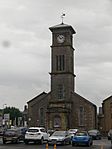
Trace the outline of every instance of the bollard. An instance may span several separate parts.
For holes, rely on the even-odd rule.
[[[101,146],[101,149],[105,148],[104,147],[103,143]]]
[[[46,145],[46,149],[48,149],[48,142]]]
[[[56,144],[54,144],[54,149],[56,149]]]

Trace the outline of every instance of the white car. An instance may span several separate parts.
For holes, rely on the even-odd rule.
[[[79,129],[69,129],[68,132],[71,136],[71,140],[72,139],[78,130]]]
[[[30,142],[34,142],[35,143],[39,142],[39,143],[43,144],[43,143],[45,140],[48,141],[49,137],[47,132],[46,132],[45,128],[41,127],[31,127],[27,130],[29,131],[26,131],[25,137],[24,141],[26,145],[27,144]]]

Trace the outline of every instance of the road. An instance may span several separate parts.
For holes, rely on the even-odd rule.
[[[56,149],[112,149],[111,146],[111,145],[110,141],[106,139],[101,139],[103,140],[94,140],[93,145],[90,147],[83,146],[77,147],[79,146],[75,147],[70,146],[72,145],[67,145],[63,146],[61,145],[56,146]],[[46,149],[46,144],[40,145],[36,144],[32,144],[26,145],[22,142],[18,144],[13,144],[9,143],[5,145],[1,142],[3,141],[0,141],[0,149]],[[54,146],[49,146],[49,148],[47,149],[54,149]]]

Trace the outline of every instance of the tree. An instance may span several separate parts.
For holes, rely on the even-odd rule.
[[[22,117],[22,113],[18,108],[12,107],[6,107],[5,109],[4,107],[3,113],[5,114],[9,114],[10,116],[10,120],[12,121],[12,125],[16,124],[17,126],[18,124],[18,118],[21,117]]]

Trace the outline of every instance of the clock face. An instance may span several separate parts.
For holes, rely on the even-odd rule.
[[[57,38],[58,43],[63,43],[65,40],[65,36],[63,35],[58,35]]]

